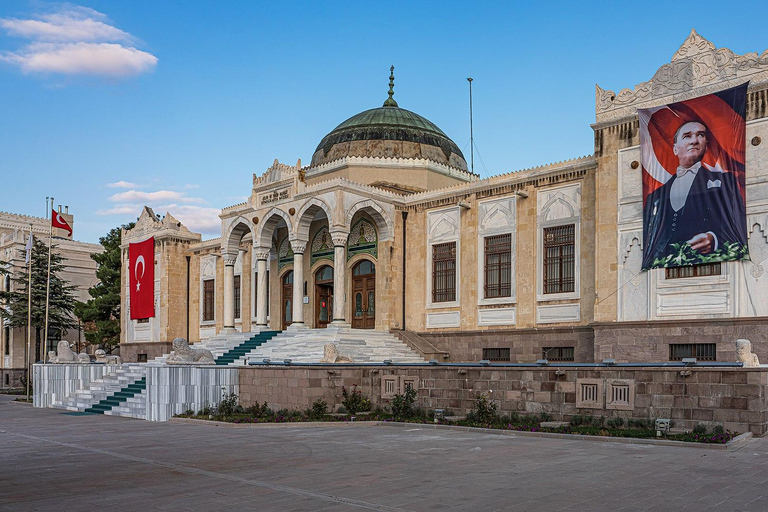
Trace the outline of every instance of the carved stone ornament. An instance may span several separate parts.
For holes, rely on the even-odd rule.
[[[660,67],[651,80],[639,84],[633,89],[623,89],[618,94],[596,86],[596,121],[601,122],[633,115],[637,108],[646,108],[689,99],[738,85],[749,80],[753,83],[768,81],[768,50],[761,55],[754,53],[737,55],[727,48],[716,49],[715,45],[692,30],[688,37],[672,58],[671,62]]]
[[[254,174],[253,183],[254,188],[271,183],[294,177],[294,176],[299,177],[299,172],[301,169],[301,160],[299,159],[296,165],[291,166],[281,163],[276,159],[275,159],[272,165],[265,172],[262,176],[258,177]]]
[[[257,261],[258,260],[268,260],[270,256],[270,250],[268,249],[258,248],[254,248],[254,255]]]
[[[237,259],[237,255],[226,254],[222,254],[222,256],[225,266],[235,266]]]
[[[120,356],[116,355],[107,355],[104,349],[99,349],[94,352],[95,358],[96,363],[115,364],[121,364],[121,360]]]
[[[304,254],[308,241],[296,240],[290,240],[291,248],[294,254]]]
[[[742,362],[744,367],[755,367],[760,366],[757,354],[752,353],[751,341],[745,339],[739,339],[735,342],[737,361]]]
[[[190,347],[186,339],[178,337],[173,340],[172,345],[173,350],[166,360],[166,364],[215,364],[214,358],[211,352],[205,349],[194,349]]]
[[[332,242],[335,247],[340,246],[346,246],[349,235],[349,233],[343,232],[332,232],[331,234]]]
[[[333,343],[326,343],[324,346],[324,357],[319,361],[322,363],[350,363],[354,362],[352,357],[347,355],[340,355],[337,346]]]
[[[194,241],[200,241],[202,238],[200,234],[193,233],[168,212],[161,219],[149,206],[144,206],[142,212],[133,228],[129,230],[122,230],[122,240],[124,244],[136,240],[143,240],[150,236],[154,236],[157,239],[165,236],[180,239]]]

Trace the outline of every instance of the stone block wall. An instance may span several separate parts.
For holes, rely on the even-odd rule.
[[[60,401],[73,394],[78,390],[88,387],[91,382],[101,379],[106,373],[115,371],[116,365],[94,364],[34,364],[32,368],[33,380],[33,407],[49,407],[53,402]]]
[[[25,387],[23,380],[26,374],[26,369],[22,368],[20,369],[0,369],[0,389],[19,388]]]
[[[356,384],[363,394],[371,398],[374,407],[388,404],[382,397],[382,376],[415,377],[418,390],[418,405],[425,409],[443,408],[462,415],[471,410],[478,394],[485,394],[498,405],[500,413],[538,414],[544,411],[556,420],[568,421],[575,414],[588,414],[596,416],[634,418],[671,418],[677,427],[692,428],[700,423],[712,426],[719,424],[730,430],[762,435],[768,432],[768,369],[714,368],[668,368],[635,368],[477,367],[447,366],[429,367],[367,367],[350,365],[317,367],[299,366],[277,367],[261,366],[239,369],[240,403],[244,406],[266,402],[274,409],[306,409],[318,398],[324,399],[332,409],[342,403],[342,386],[350,387]],[[618,381],[630,384],[631,406],[620,408],[606,407],[606,385]],[[578,388],[582,379],[601,383],[600,406],[579,407]]]
[[[154,421],[167,421],[176,414],[183,413],[188,410],[198,411],[206,406],[215,406],[219,404],[224,394],[238,393],[238,369],[234,367],[194,366],[179,365],[179,366],[146,366],[147,420]]]
[[[752,349],[758,356],[762,363],[768,363],[768,317],[755,317],[754,318],[705,320],[638,322],[628,322],[593,325],[594,333],[594,359],[599,362],[605,359],[614,359],[618,362],[654,361],[669,361],[669,344],[686,343],[717,343],[717,360],[722,362],[735,361],[735,340],[741,338],[749,339],[752,343]]]
[[[510,348],[511,362],[531,363],[542,358],[542,347],[574,347],[574,361],[579,362],[594,362],[593,332],[591,327],[568,327],[566,328],[550,328],[449,332],[435,333],[427,332],[418,334],[441,350],[449,352],[451,362],[474,362],[482,359],[483,348]]]
[[[172,349],[172,342],[154,342],[152,343],[122,343],[120,346],[120,355],[123,362],[138,362],[140,353],[147,356],[147,361],[150,361],[155,358],[170,353]]]

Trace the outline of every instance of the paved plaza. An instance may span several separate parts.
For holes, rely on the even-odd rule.
[[[142,510],[330,510],[518,510],[522,511],[587,510],[717,510],[768,511],[768,439],[756,439],[737,451],[728,451],[494,435],[412,427],[399,428],[370,426],[229,428],[212,425],[166,423],[93,415],[77,415],[10,402],[13,397],[0,396],[0,510]]]

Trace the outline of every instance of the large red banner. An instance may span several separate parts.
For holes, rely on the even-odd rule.
[[[142,242],[129,244],[129,281],[130,319],[142,319],[155,317],[154,304],[154,237]]]
[[[647,109],[638,109],[640,131],[643,195],[643,269],[686,266],[749,258],[747,242],[745,188],[745,122],[747,83],[730,89],[684,101]]]

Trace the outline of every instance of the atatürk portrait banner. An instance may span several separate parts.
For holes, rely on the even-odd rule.
[[[684,266],[736,260],[748,259],[745,190],[745,120],[747,83],[727,90],[663,106],[638,110],[642,161],[643,205],[643,269]]]

